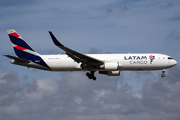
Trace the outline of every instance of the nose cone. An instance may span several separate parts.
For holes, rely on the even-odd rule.
[[[172,66],[174,66],[178,63],[176,62],[178,61],[174,60],[172,61],[171,62]]]

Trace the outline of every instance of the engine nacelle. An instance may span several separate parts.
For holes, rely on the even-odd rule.
[[[100,66],[100,68],[101,68],[108,71],[117,71],[119,66],[119,63],[117,62],[105,62],[104,65]]]
[[[99,71],[99,74],[103,74],[109,76],[120,76],[120,71]]]

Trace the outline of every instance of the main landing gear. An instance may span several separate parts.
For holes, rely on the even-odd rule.
[[[165,72],[165,69],[163,69],[162,72],[161,77],[165,77],[165,73],[164,75]]]
[[[93,79],[95,82],[96,78],[94,75],[95,71],[90,71],[90,73],[88,72],[87,71],[86,75],[89,79]]]

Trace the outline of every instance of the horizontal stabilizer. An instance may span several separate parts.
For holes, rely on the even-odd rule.
[[[8,55],[3,55],[11,59],[22,62],[27,62],[28,63],[32,61],[24,59],[23,58],[19,58],[14,56]]]

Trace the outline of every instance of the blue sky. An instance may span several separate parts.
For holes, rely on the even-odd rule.
[[[180,103],[179,91],[180,85],[179,79],[180,67],[178,65],[166,71],[166,78],[160,78],[161,71],[145,71],[141,72],[131,71],[130,72],[122,71],[120,77],[109,77],[96,74],[97,78],[96,82],[88,80],[84,72],[50,72],[27,68],[10,64],[9,59],[3,56],[5,54],[15,55],[6,31],[8,29],[15,29],[39,54],[60,53],[64,52],[56,47],[49,36],[48,31],[52,31],[59,40],[67,46],[82,53],[89,53],[93,52],[104,53],[161,53],[172,56],[180,64],[179,48],[180,42],[180,0],[93,0],[89,1],[85,0],[33,0],[29,1],[17,0],[8,0],[4,1],[0,0],[0,37],[1,35],[0,56],[0,119],[21,119],[50,119],[55,120],[60,118],[73,120],[80,119],[98,120],[113,119],[120,119],[124,120],[139,119],[148,120],[153,119],[157,120],[162,119],[179,119]]]

